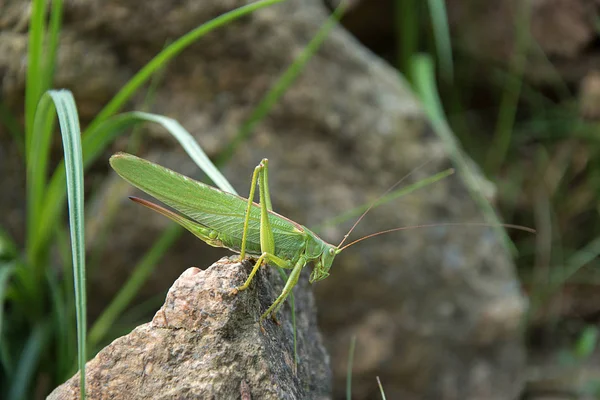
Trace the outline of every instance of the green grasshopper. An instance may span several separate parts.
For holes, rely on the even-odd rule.
[[[264,158],[254,171],[248,199],[214,188],[151,162],[126,153],[117,153],[110,158],[111,167],[125,180],[184,215],[180,215],[149,201],[133,197],[131,199],[171,219],[211,246],[227,248],[240,254],[240,262],[248,254],[259,257],[244,284],[232,290],[232,294],[247,289],[262,263],[271,263],[283,268],[292,270],[281,294],[260,318],[260,324],[269,314],[275,320],[275,315],[296,284],[303,268],[309,261],[314,264],[310,277],[311,284],[329,276],[329,272],[336,255],[359,241],[378,235],[405,229],[410,227],[396,228],[366,236],[342,247],[345,241],[370,208],[361,216],[337,246],[328,243],[309,229],[273,211],[268,184],[268,160]],[[259,188],[259,205],[253,202],[257,183]]]
[[[110,165],[123,179],[186,216],[180,215],[151,202],[133,197],[131,199],[171,219],[211,246],[227,248],[240,254],[240,262],[248,254],[259,257],[245,283],[241,286],[233,289],[233,293],[247,289],[262,263],[272,263],[282,268],[292,269],[282,293],[260,318],[261,323],[270,313],[273,318],[297,282],[303,267],[310,262],[314,262],[314,268],[310,276],[310,282],[317,282],[327,277],[335,256],[344,249],[326,242],[309,229],[273,211],[268,186],[268,160],[264,159],[254,170],[249,198],[246,199],[202,183],[151,162],[126,153],[117,153],[110,158]],[[252,202],[258,181],[260,205]]]

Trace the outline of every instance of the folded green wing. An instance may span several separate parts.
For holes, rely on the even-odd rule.
[[[154,163],[126,153],[117,153],[111,157],[110,162],[111,166],[123,179],[181,213],[192,220],[217,232],[224,242],[224,246],[236,251],[240,248],[247,199],[238,196],[199,182]],[[302,243],[299,237],[304,234],[302,226],[278,214],[270,212],[269,219],[274,234],[276,251],[281,255],[293,254]],[[254,254],[260,254],[260,241],[259,237],[260,223],[260,208],[255,202],[251,208],[248,235],[248,250]],[[188,230],[189,227],[176,220]]]

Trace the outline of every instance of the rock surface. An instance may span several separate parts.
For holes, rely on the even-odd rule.
[[[277,272],[270,268],[260,270],[249,290],[235,295],[230,294],[231,288],[242,284],[252,267],[250,262],[241,263],[225,258],[203,271],[197,268],[191,268],[185,271],[170,289],[165,302],[151,322],[138,327],[129,334],[117,339],[97,354],[95,358],[87,363],[87,393],[90,399],[167,399],[178,398],[219,399],[330,399],[331,379],[329,359],[316,326],[314,300],[304,282],[296,291],[298,356],[300,361],[295,365],[290,305],[284,306],[279,316],[282,327],[266,320],[262,333],[257,322],[261,313],[280,292],[282,286]],[[79,399],[79,373],[52,392],[48,399]]]
[[[343,398],[350,336],[357,335],[353,391],[355,400],[378,397],[375,376],[381,376],[388,398],[513,400],[522,387],[523,350],[519,322],[526,306],[513,272],[513,266],[498,237],[490,229],[441,227],[379,237],[352,247],[338,256],[328,279],[315,285],[320,324],[332,356],[335,398]],[[406,173],[430,159],[430,163],[410,176],[415,181],[451,166],[443,143],[432,130],[418,102],[397,72],[364,48],[340,26],[332,32],[296,81],[222,171],[245,196],[253,168],[264,157],[270,158],[270,179],[274,209],[311,229],[343,211],[373,200]],[[211,33],[170,63],[157,88],[151,110],[178,119],[211,155],[216,155],[227,145],[283,71],[297,57],[327,18],[328,11],[318,0],[287,0]],[[74,89],[83,121],[89,120],[105,101],[170,40],[245,1],[146,1],[142,8],[133,0],[107,1],[67,2],[56,85]],[[90,270],[90,314],[97,315],[128,275],[130,269],[167,224],[165,218],[129,203],[124,192],[114,226],[108,228],[110,238],[101,250],[103,269]],[[427,223],[483,221],[483,216],[461,179],[455,176],[371,212],[352,237],[392,227]],[[210,263],[216,252],[187,233],[158,267],[142,294],[147,297],[164,289],[188,265]],[[145,133],[143,155],[187,175],[198,177],[196,168],[163,131],[150,125]],[[10,106],[22,104],[24,46],[5,46],[13,50],[0,67],[3,78],[2,95]],[[108,219],[107,202],[98,201],[87,217],[96,230]],[[337,244],[352,222],[320,229],[323,238]],[[106,161],[85,178],[88,184],[97,183],[108,174]],[[96,186],[98,199],[114,190],[110,178]],[[0,219],[12,214],[11,232],[19,233],[18,212],[1,212]],[[132,103],[133,110],[142,108],[142,93]],[[11,37],[25,38],[26,33],[16,28]],[[27,202],[14,200],[8,206],[19,207]],[[103,241],[89,240],[90,250]],[[18,152],[6,151],[7,158]]]

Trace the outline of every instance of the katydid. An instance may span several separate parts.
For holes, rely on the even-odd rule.
[[[309,229],[273,211],[268,187],[268,160],[264,158],[254,171],[248,199],[214,188],[151,162],[126,153],[117,153],[110,158],[110,165],[120,176],[133,185],[181,213],[181,215],[151,202],[133,197],[131,199],[171,219],[211,246],[227,248],[240,254],[240,262],[248,254],[259,257],[243,286],[232,289],[232,293],[247,289],[262,263],[271,263],[283,268],[292,270],[281,294],[260,318],[260,324],[270,314],[274,319],[277,312],[298,281],[302,269],[309,261],[314,264],[310,277],[311,284],[329,276],[329,271],[336,255],[359,241],[381,234],[411,228],[407,227],[396,228],[364,237],[342,247],[346,239],[369,209],[358,220],[337,246],[326,242]],[[253,202],[257,183],[259,188],[259,204]]]

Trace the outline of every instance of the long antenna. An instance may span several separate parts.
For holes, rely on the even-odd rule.
[[[391,191],[395,188],[405,180],[417,171],[421,169],[434,160],[430,159],[413,169],[399,180],[386,191],[370,204],[368,208],[361,215],[350,229],[344,236],[340,243],[337,245],[338,249],[344,243],[352,232],[357,226],[365,216],[377,203]]]
[[[536,230],[531,228],[519,225],[509,224],[491,224],[474,222],[472,223],[444,223],[428,224],[409,226],[401,227],[382,231],[365,236],[350,243],[346,245],[341,248],[340,249],[338,245],[338,253],[349,247],[362,241],[370,238],[388,233],[412,229],[429,228],[444,226],[484,226],[488,227],[497,226],[525,231],[531,233],[536,233]]]

